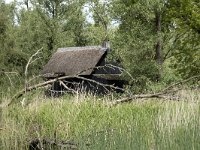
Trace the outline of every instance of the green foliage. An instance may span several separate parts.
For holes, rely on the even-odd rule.
[[[155,149],[199,149],[199,142],[200,137],[198,133],[200,125],[199,122],[199,103],[194,103],[191,99],[199,101],[199,92],[183,91],[184,93],[180,96],[182,100],[186,100],[189,102],[179,101],[164,101],[150,100],[145,102],[141,101],[134,102],[130,104],[124,104],[112,107],[105,105],[108,101],[107,98],[103,99],[99,99],[99,97],[86,97],[83,95],[79,95],[79,97],[65,97],[62,99],[51,100],[42,98],[40,94],[36,93],[33,97],[23,97],[26,99],[31,99],[31,101],[27,106],[13,105],[7,108],[3,109],[2,118],[1,122],[3,130],[0,130],[0,148],[3,149],[27,149],[30,141],[36,138],[56,140],[58,142],[63,140],[66,141],[71,140],[78,144],[78,149],[149,149],[149,147],[153,147]]]
[[[159,67],[155,60],[155,45],[157,40],[157,36],[155,30],[155,23],[154,3],[150,4],[145,1],[117,1],[113,3],[113,10],[114,8],[113,14],[116,19],[120,22],[119,29],[115,32],[115,36],[113,40],[113,44],[114,54],[123,64],[124,68],[133,76],[131,83],[134,87],[133,86],[135,92],[140,92],[144,90],[147,86],[147,82],[152,81],[157,81],[159,74]]]
[[[174,76],[171,81],[175,79],[179,76],[186,78],[199,74],[199,64],[200,60],[199,49],[199,33],[197,29],[199,20],[199,4],[196,0],[192,2],[187,0],[179,1],[174,0],[166,1],[152,1],[152,2],[144,0],[140,1],[128,1],[118,0],[112,2],[112,12],[113,18],[119,22],[119,27],[114,34],[115,38],[113,39],[114,55],[118,59],[122,61],[124,66],[132,75],[135,81],[133,83],[137,87],[141,84],[141,89],[145,88],[148,82],[157,81],[161,76],[164,82],[166,81],[167,71],[164,66],[172,70],[174,70],[172,76]],[[155,61],[156,56],[155,45],[159,40],[161,43],[161,56],[164,62],[161,67]],[[156,15],[158,12],[161,16],[161,32],[156,32],[157,28],[156,23]],[[160,72],[160,67],[162,68]]]
[[[200,38],[200,34],[195,33],[191,31],[192,32],[188,32],[185,34],[185,38],[178,41],[179,42],[179,46],[175,49],[174,54],[175,61],[174,62],[173,66],[177,71],[183,78],[188,78],[192,76],[199,75],[200,73],[200,44],[199,42]]]
[[[129,74],[123,77],[130,82],[129,90],[133,93],[145,93],[147,90],[152,92],[159,91],[165,86],[182,78],[188,78],[200,74],[200,5],[199,0],[110,0],[72,0],[46,0],[24,1],[20,3],[15,2],[7,4],[2,0],[0,0],[0,89],[1,95],[0,102],[10,101],[10,97],[24,85],[24,72],[28,60],[37,50],[42,48],[41,53],[37,57],[36,61],[29,66],[28,75],[38,75],[44,65],[59,47],[99,45],[105,40],[109,39],[113,50],[108,59],[121,64]],[[145,102],[144,101],[112,107],[105,106],[108,96],[105,99],[97,97],[84,97],[84,95],[68,96],[54,100],[44,98],[36,92],[26,96],[21,99],[21,103],[15,104],[0,110],[0,149],[26,149],[30,141],[36,138],[47,138],[59,140],[73,140],[77,142],[80,149],[160,149],[164,150],[173,149],[200,149],[199,141],[200,119],[199,93],[182,91],[181,98],[189,103],[181,102],[164,102],[159,103],[159,101]],[[156,47],[160,42],[160,51],[163,62],[159,64],[156,59],[157,54]],[[85,7],[89,7],[90,15],[94,21],[94,23],[87,20],[88,15],[84,12]],[[158,17],[160,17],[160,29],[158,26]],[[199,86],[199,82],[195,82],[194,86]]]
[[[14,26],[13,13],[15,7],[13,3],[13,5],[7,5],[3,3],[0,3],[0,48],[0,67],[2,72],[2,70],[7,71],[14,71],[12,70],[18,71],[22,71],[24,66],[25,66],[26,61],[26,57],[23,52],[18,51],[15,46],[15,40],[13,37]]]
[[[200,48],[200,42],[199,44],[200,37],[199,30],[200,20],[199,9],[200,11],[199,2],[194,0],[195,1],[181,0],[182,1],[170,0],[168,4],[168,11],[166,14],[166,18],[171,20],[171,25],[170,29],[179,37],[174,38],[173,43],[173,47],[172,56],[174,57],[173,62],[171,65],[176,69],[178,74],[179,74],[184,78],[186,78],[197,75],[200,73],[200,54],[199,56]]]
[[[199,10],[199,2],[195,0],[174,0],[164,1],[158,0],[154,1],[140,0],[114,0],[110,1],[88,0],[76,0],[72,1],[64,0],[38,0],[34,1],[27,1],[20,3],[14,2],[10,4],[6,4],[1,0],[0,7],[0,66],[1,70],[10,71],[15,71],[22,75],[24,74],[24,69],[28,60],[37,50],[43,48],[37,59],[29,68],[29,75],[38,75],[44,65],[55,51],[60,47],[95,45],[99,45],[105,40],[109,39],[113,50],[109,58],[115,62],[121,62],[123,67],[133,76],[129,80],[136,92],[141,92],[146,89],[149,83],[174,81],[178,77],[187,78],[199,74],[200,69],[199,38],[199,27],[200,21]],[[157,45],[160,44],[160,64],[158,61]],[[167,68],[174,71],[171,77],[167,72]],[[161,16],[160,25],[160,30],[158,27],[158,16]],[[87,19],[88,15],[91,16],[94,23]],[[84,11],[88,6],[89,14]]]
[[[87,38],[85,17],[82,12],[82,7],[85,2],[79,3],[75,1],[67,3],[63,1],[47,1],[42,1],[28,2],[32,4],[31,8],[26,8],[16,9],[19,7],[24,7],[22,3],[17,6],[14,2],[11,6],[3,3],[1,5],[1,12],[5,12],[0,14],[0,28],[1,32],[0,37],[0,44],[2,53],[0,54],[1,60],[0,66],[7,71],[11,70],[11,68],[23,75],[25,66],[28,60],[37,50],[42,48],[42,53],[37,57],[41,58],[33,63],[29,69],[29,75],[33,74],[37,74],[41,71],[41,67],[47,62],[49,58],[52,54],[58,47],[75,46],[81,46],[88,45],[88,38]],[[12,17],[14,12],[14,18]]]

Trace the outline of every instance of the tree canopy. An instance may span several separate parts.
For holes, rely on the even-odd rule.
[[[36,1],[26,0],[21,2],[15,1],[11,3],[7,4],[4,0],[0,0],[0,69],[3,71],[16,71],[23,76],[24,70],[29,57],[34,54],[37,50],[42,48],[39,59],[32,64],[30,74],[38,74],[43,66],[48,60],[51,55],[60,47],[95,45],[100,45],[105,40],[110,40],[113,51],[109,55],[108,59],[121,63],[126,70],[131,74],[133,78],[129,79],[130,83],[134,85],[141,85],[145,86],[148,82],[169,82],[175,80],[177,77],[182,78],[186,78],[200,74],[200,4],[199,0],[168,0],[164,1],[160,0],[71,0],[34,0]]]

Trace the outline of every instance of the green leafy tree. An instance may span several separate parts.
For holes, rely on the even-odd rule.
[[[117,55],[121,57],[124,61],[123,61],[126,67],[136,79],[144,76],[154,81],[159,80],[162,73],[163,57],[164,54],[163,49],[163,31],[162,24],[163,26],[162,18],[165,11],[165,3],[161,1],[148,1],[144,0],[138,1],[137,0],[133,1],[127,1],[117,0],[119,1],[114,1],[113,5],[113,9],[115,10],[113,14],[115,19],[119,22],[119,29],[116,34],[116,41],[115,45],[117,50]]]
[[[15,9],[15,4],[5,4],[4,1],[1,1],[0,4],[0,48],[1,46],[0,53],[0,68],[4,71],[17,71],[21,73],[23,69],[23,67],[26,62],[26,57],[23,52],[17,50],[15,46],[15,37],[14,39],[15,28],[16,26],[14,20],[14,15],[13,13]]]
[[[16,41],[15,45],[18,50],[20,50],[26,54],[28,58],[38,50],[38,49],[43,48],[40,55],[41,59],[38,59],[30,68],[32,72],[38,74],[42,67],[48,60],[51,55],[56,51],[58,47],[75,46],[79,46],[86,45],[86,39],[84,33],[85,32],[84,25],[85,18],[82,14],[82,4],[76,2],[51,0],[45,0],[41,1],[35,1],[31,3],[31,8],[27,9],[24,8],[15,13],[18,17],[18,25],[16,28],[15,37],[16,35]],[[20,5],[24,5],[23,3]]]
[[[175,0],[170,0],[168,4],[168,11],[167,16],[166,18],[169,23],[171,31],[173,31],[175,35],[172,41],[171,56],[172,56],[171,60],[173,60],[173,64],[170,64],[178,71],[176,72],[184,78],[186,78],[197,75],[200,73],[200,32],[200,2],[195,0],[183,0],[179,1]]]

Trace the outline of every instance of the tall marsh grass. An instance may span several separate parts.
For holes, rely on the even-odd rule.
[[[200,149],[200,137],[199,133],[200,129],[200,104],[199,106],[200,95],[199,91],[183,91],[178,94],[182,97],[182,101],[169,101],[152,99],[146,100],[138,100],[128,104],[124,104],[112,107],[109,107],[105,104],[108,102],[107,98],[102,98],[83,95],[75,96],[67,96],[57,99],[47,99],[37,93],[26,97],[29,103],[25,106],[20,103],[11,106],[2,110],[2,115],[0,135],[0,149],[5,150],[22,149],[22,150],[30,148],[28,146],[33,139],[50,139],[58,142],[63,140],[66,141],[72,141],[77,144],[76,149],[87,150],[89,149],[94,150],[126,150],[135,150],[173,150],[177,149],[183,150],[187,150],[191,149],[196,150]],[[46,149],[65,149],[63,146],[55,146],[53,147],[46,147]]]

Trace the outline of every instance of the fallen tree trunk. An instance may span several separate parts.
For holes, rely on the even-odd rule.
[[[197,79],[200,77],[200,75],[196,75],[198,76],[194,76],[185,80],[183,80],[169,86],[160,92],[152,94],[145,94],[135,95],[127,97],[117,100],[112,104],[116,105],[122,103],[129,102],[135,99],[144,98],[166,98],[165,94],[168,93],[174,92],[177,90],[168,91],[172,88],[180,84],[182,84],[188,82],[192,80]],[[53,79],[52,79],[48,81],[31,86],[27,87],[24,89],[20,91],[12,97],[10,102],[7,104],[8,106],[12,104],[15,100],[22,96],[22,95],[28,91],[31,91],[41,87],[43,87],[49,84],[51,84],[57,81],[61,81],[62,84],[65,84],[62,81],[62,80],[72,78],[77,78],[94,82],[102,86],[108,87],[108,86],[115,89],[120,89],[117,87],[112,86],[114,85],[110,85],[99,83],[93,80],[89,79],[76,75],[77,76],[64,76]]]
[[[161,93],[157,93],[155,94],[147,94],[135,95],[127,97],[122,98],[114,101],[115,102],[112,102],[108,105],[113,106],[115,106],[116,105],[125,103],[133,101],[137,99],[143,99],[154,98],[167,99],[179,101],[181,99],[173,98],[175,97],[165,96],[165,94]]]
[[[23,95],[25,93],[29,91],[35,90],[35,89],[46,86],[46,85],[51,84],[57,81],[62,80],[69,78],[75,77],[73,76],[64,76],[62,77],[61,77],[49,80],[49,81],[44,82],[28,87],[27,87],[24,89],[23,89],[16,94],[12,97],[10,102],[7,104],[8,106],[12,104],[13,103],[15,99],[17,99]]]
[[[124,91],[124,89],[117,87],[116,87],[112,85],[105,84],[98,82],[94,81],[96,80],[89,79],[81,76],[75,75],[77,76],[64,76],[49,80],[49,81],[44,82],[31,86],[25,88],[20,91],[12,97],[10,102],[7,104],[8,106],[12,104],[15,100],[16,99],[20,98],[24,94],[29,91],[35,90],[35,89],[46,86],[46,85],[51,84],[57,81],[58,81],[67,89],[68,89],[66,85],[62,82],[62,80],[71,78],[75,78],[84,80],[89,81],[95,83],[104,87],[109,87],[113,89],[119,89]]]
[[[110,104],[112,105],[116,105],[128,102],[130,102],[136,99],[143,98],[155,98],[170,99],[170,100],[175,98],[168,96],[165,95],[168,94],[173,93],[178,91],[179,90],[181,89],[171,90],[170,92],[170,89],[176,86],[190,81],[194,79],[198,79],[200,76],[200,75],[196,75],[198,76],[194,76],[190,78],[180,81],[169,86],[164,89],[160,92],[152,94],[146,94],[134,95],[127,97],[122,98],[115,101]],[[177,98],[175,99],[179,101],[181,99],[177,99]]]

